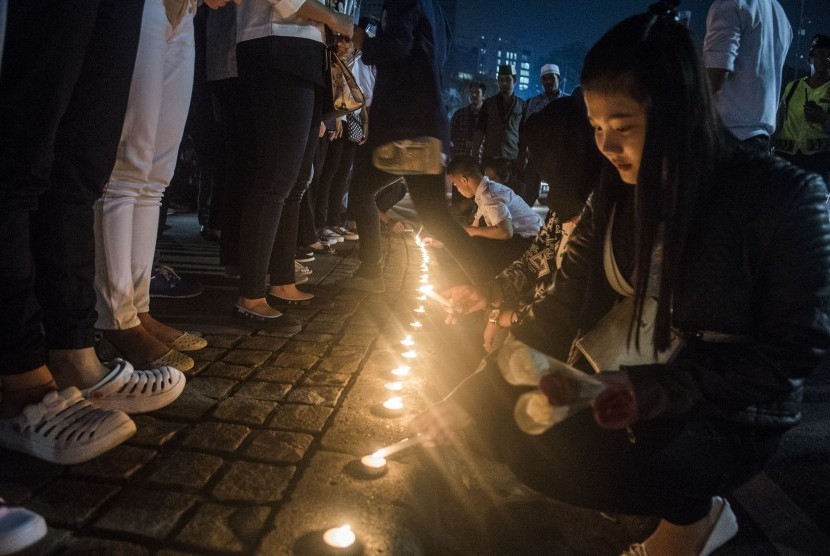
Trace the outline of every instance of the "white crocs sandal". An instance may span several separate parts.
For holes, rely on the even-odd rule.
[[[57,464],[74,464],[89,460],[120,444],[136,432],[135,424],[124,412],[102,409],[85,400],[77,388],[71,387],[61,391],[52,391],[46,394],[41,402],[27,406],[18,417],[0,420],[0,446],[28,454]]]
[[[173,350],[183,352],[200,350],[208,345],[208,341],[202,337],[194,333],[188,332],[184,332],[177,339],[168,345]]]
[[[130,363],[118,357],[109,364],[113,370],[97,384],[82,391],[83,396],[94,404],[103,408],[120,410],[126,413],[145,413],[165,407],[179,397],[187,381],[182,372],[175,368],[168,366],[145,370],[135,370]]]
[[[47,534],[47,526],[42,516],[25,508],[19,507],[7,506],[4,501],[0,498],[0,556],[6,556],[29,547],[37,542]]]

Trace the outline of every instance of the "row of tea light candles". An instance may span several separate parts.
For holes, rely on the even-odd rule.
[[[387,457],[402,450],[424,442],[426,438],[420,434],[380,449],[369,455],[362,457],[360,461],[364,472],[369,476],[379,476],[386,472]],[[416,315],[424,314],[426,310],[422,302],[429,298],[438,302],[445,308],[451,307],[448,300],[433,291],[433,286],[429,285],[429,257],[419,231],[414,238],[422,253],[420,284],[418,291],[422,294],[416,298],[421,303],[413,310]],[[353,547],[357,539],[349,523],[342,526],[329,529],[323,533],[323,541],[329,548],[347,550]],[[385,388],[392,392],[401,392],[404,387],[404,379],[408,377],[411,369],[411,365],[400,365],[390,371],[396,380],[385,384]],[[415,343],[411,335],[406,335],[400,343],[406,350],[400,356],[408,363],[412,363],[419,356],[414,349]],[[398,414],[404,410],[403,397],[395,396],[383,402],[384,410],[392,414]],[[415,319],[409,326],[415,332],[423,330],[423,323]]]

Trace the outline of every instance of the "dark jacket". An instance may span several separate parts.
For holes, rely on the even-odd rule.
[[[384,4],[381,21],[376,37],[365,40],[362,62],[377,67],[377,78],[371,110],[371,125],[367,145],[374,147],[396,140],[427,136],[441,139],[448,153],[449,140],[447,112],[442,101],[440,73],[447,56],[449,44],[449,30],[439,7],[431,0],[387,0]]]
[[[739,153],[710,176],[711,191],[701,204],[691,232],[673,305],[673,325],[689,340],[672,364],[626,367],[635,390],[642,419],[676,416],[692,412],[737,423],[773,427],[790,426],[799,421],[803,380],[830,351],[830,224],[825,203],[826,189],[821,179],[779,159]],[[623,184],[599,190],[575,231],[562,266],[547,297],[533,305],[530,316],[512,331],[516,338],[556,358],[566,360],[573,340],[582,331],[589,331],[617,299],[602,269],[602,244],[614,198]],[[467,408],[476,398],[476,383],[481,381],[474,375],[452,395]],[[745,338],[737,343],[703,341],[700,332],[717,332]]]

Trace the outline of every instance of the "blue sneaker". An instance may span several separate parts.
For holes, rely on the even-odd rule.
[[[167,298],[191,298],[200,295],[203,291],[203,285],[199,282],[195,280],[180,277],[172,268],[162,265],[157,265],[153,267],[150,284],[150,297]]]

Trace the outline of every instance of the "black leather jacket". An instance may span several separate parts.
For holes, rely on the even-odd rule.
[[[689,341],[671,364],[626,367],[636,392],[641,419],[675,416],[692,412],[746,424],[777,427],[789,426],[799,421],[803,380],[830,351],[830,230],[823,181],[779,159],[739,153],[711,175],[712,192],[699,208],[684,259],[682,278],[674,298],[673,324]],[[516,338],[537,349],[565,361],[573,341],[581,331],[588,331],[610,308],[617,296],[607,283],[602,267],[602,244],[615,192],[598,190],[593,207],[588,207],[571,240],[563,264],[547,297],[534,304],[529,317],[512,331]],[[699,337],[701,330],[749,337],[738,343],[709,342]]]

